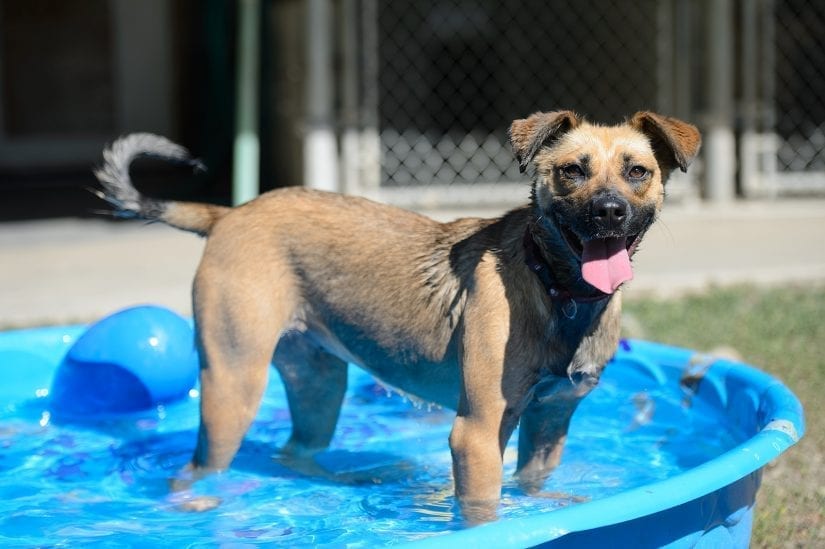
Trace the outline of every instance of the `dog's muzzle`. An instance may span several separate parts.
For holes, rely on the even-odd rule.
[[[590,205],[591,212],[591,220],[598,232],[618,232],[623,229],[629,217],[630,211],[630,205],[625,199],[617,195],[611,194],[603,194],[593,198]]]

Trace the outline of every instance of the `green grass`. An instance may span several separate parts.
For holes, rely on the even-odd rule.
[[[776,376],[792,389],[803,403],[807,423],[805,436],[800,442],[767,467],[757,499],[752,547],[761,548],[790,547],[825,547],[825,425],[821,421],[825,406],[825,286],[770,288],[742,287],[714,290],[674,300],[628,300],[624,309],[628,318],[629,334],[680,346],[706,351],[722,348],[735,350],[744,360]]]

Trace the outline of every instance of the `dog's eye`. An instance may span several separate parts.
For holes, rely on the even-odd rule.
[[[561,168],[561,171],[564,176],[573,179],[581,178],[585,176],[583,168],[577,164],[571,164]]]
[[[648,170],[641,166],[634,166],[629,170],[628,174],[629,178],[638,179],[644,178],[648,174]]]

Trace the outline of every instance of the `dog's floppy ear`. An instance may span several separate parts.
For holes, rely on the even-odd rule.
[[[677,167],[684,172],[696,156],[701,144],[701,137],[697,128],[689,123],[673,118],[646,111],[636,112],[628,123],[649,138],[655,156],[661,167],[669,173]]]
[[[523,173],[541,146],[549,140],[557,138],[566,132],[578,126],[582,120],[577,114],[571,111],[554,111],[552,112],[541,112],[535,113],[525,119],[515,120],[511,125],[508,134],[512,149],[519,164],[519,170]]]

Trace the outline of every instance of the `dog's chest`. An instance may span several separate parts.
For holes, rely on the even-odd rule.
[[[575,314],[570,317],[569,310],[565,311],[565,303],[560,302],[554,302],[554,307],[547,323],[544,338],[544,347],[541,368],[542,372],[560,376],[567,376],[569,367],[572,360],[585,338],[595,330],[605,309],[605,302],[581,303],[575,303]]]

